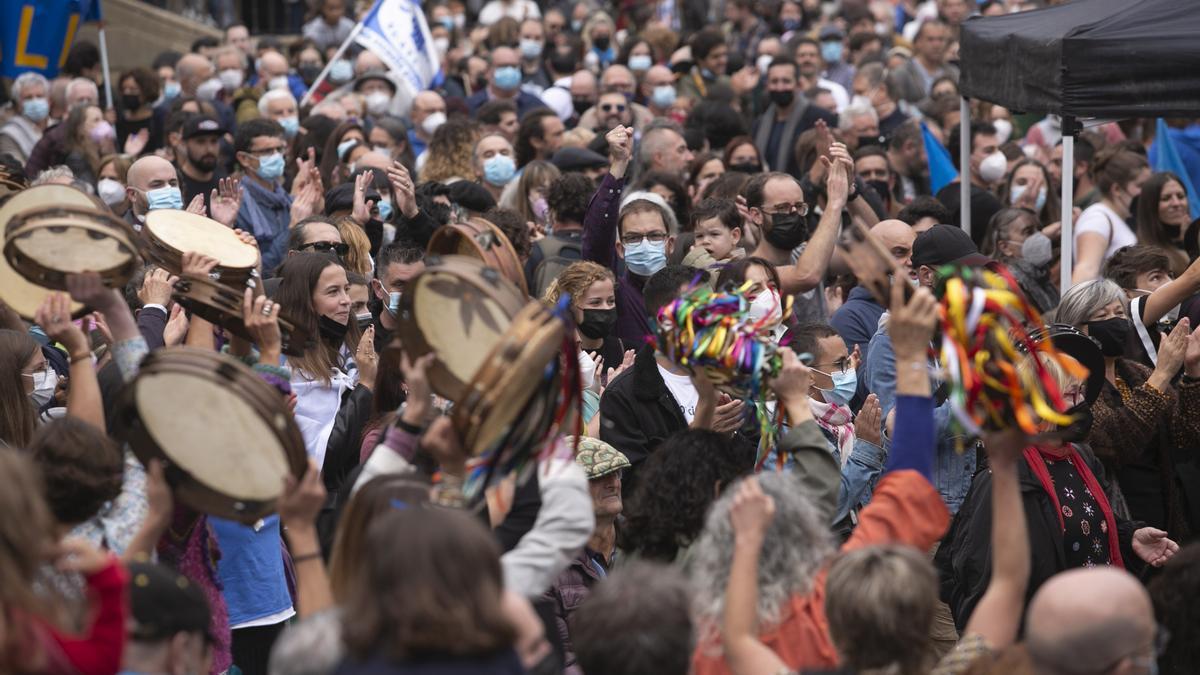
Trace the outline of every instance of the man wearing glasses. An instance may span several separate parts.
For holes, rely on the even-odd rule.
[[[272,270],[283,260],[288,246],[292,198],[281,186],[285,165],[284,154],[287,144],[283,128],[276,121],[265,119],[254,119],[239,125],[235,139],[235,157],[245,173],[241,181],[244,194],[235,227],[254,235],[258,243],[264,271]]]

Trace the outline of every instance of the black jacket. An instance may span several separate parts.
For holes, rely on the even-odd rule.
[[[940,577],[941,599],[949,605],[959,632],[964,629],[971,614],[988,586],[991,571],[992,479],[990,470],[982,470],[976,476],[962,506],[956,515],[934,558]],[[1066,569],[1062,530],[1052,500],[1024,460],[1018,462],[1018,477],[1029,537],[1031,558],[1031,571],[1026,597],[1026,604],[1040,586],[1053,575]],[[1122,558],[1127,569],[1137,575],[1144,565],[1131,548],[1132,534],[1143,524],[1115,517]],[[1102,488],[1107,493],[1106,482],[1101,465],[1089,449],[1077,446],[1080,455],[1092,470]]]
[[[632,465],[623,478],[623,492],[632,495],[636,469],[662,442],[672,435],[689,427],[686,419],[658,370],[653,345],[644,345],[637,354],[633,366],[622,373],[608,385],[600,401],[600,438],[626,455]],[[756,454],[757,439],[751,431],[753,424],[749,419],[743,429],[733,435],[732,443],[750,458]]]
[[[331,551],[337,521],[341,511],[341,501],[346,495],[342,488],[359,464],[361,446],[366,425],[372,414],[373,392],[361,383],[353,389],[343,393],[340,407],[327,442],[322,472],[322,477],[327,493],[326,503],[317,519],[318,535],[323,551]]]

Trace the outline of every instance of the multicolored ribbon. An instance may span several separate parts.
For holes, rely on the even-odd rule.
[[[1022,294],[1017,283],[1003,266],[983,269],[950,265],[938,270],[941,329],[940,359],[947,377],[951,408],[958,426],[969,435],[976,436],[984,429],[1001,429],[1015,425],[1028,435],[1037,434],[1039,421],[1068,426],[1074,419],[1062,412],[1067,409],[1056,382],[1040,359],[1032,359],[1033,369],[1017,369],[1017,363],[1027,354],[1042,354],[1075,378],[1086,379],[1087,371],[1076,361],[1056,349],[1049,339],[1034,343],[1029,331],[1042,327],[1042,319]]]

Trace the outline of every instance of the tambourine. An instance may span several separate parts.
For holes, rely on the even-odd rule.
[[[397,333],[401,346],[412,360],[432,352],[437,356],[429,370],[430,383],[435,393],[456,402],[460,401],[469,383],[480,370],[493,346],[499,342],[513,319],[527,303],[526,295],[497,270],[474,258],[450,255],[427,257],[425,270],[410,282],[400,300]]]
[[[158,209],[148,212],[142,231],[146,255],[160,267],[177,276],[182,275],[182,257],[185,252],[194,252],[214,258],[219,262],[211,274],[214,280],[234,288],[243,288],[249,283],[259,285],[257,268],[259,253],[255,246],[244,243],[233,230],[212,219],[182,210]]]
[[[10,217],[5,228],[4,256],[13,269],[30,281],[46,288],[66,290],[66,275],[89,271],[98,273],[106,287],[121,289],[143,265],[138,249],[139,239],[132,227],[106,210],[74,205],[52,205],[22,211]]]
[[[427,246],[427,253],[431,255],[460,255],[478,259],[488,266],[497,269],[527,297],[528,287],[520,259],[511,243],[499,228],[489,221],[479,218],[472,218],[467,221],[456,223],[436,229]]]
[[[12,172],[4,165],[0,163],[0,199],[12,193],[19,192],[27,188],[27,181],[25,177],[19,173]]]
[[[208,278],[184,273],[174,284],[173,298],[189,311],[210,322],[215,324],[248,341],[255,340],[245,327],[243,316],[244,292]],[[282,314],[278,319],[281,335],[281,353],[291,356],[301,356],[311,344],[311,337],[308,331],[298,326]],[[262,291],[256,288],[256,296]]]
[[[87,194],[72,187],[61,185],[48,184],[29,188],[11,195],[0,209],[0,228],[5,228],[13,217],[28,210],[57,206],[98,209],[102,208],[100,204]],[[0,255],[0,298],[24,319],[33,321],[37,310],[53,290],[28,280],[16,271],[4,257]],[[82,304],[71,301],[70,306],[71,317],[78,318],[89,310]]]
[[[303,438],[281,393],[262,380],[253,370],[232,357],[213,352],[179,347],[156,350],[147,355],[136,378],[123,389],[118,399],[116,435],[129,444],[143,465],[156,458],[165,461],[167,478],[181,502],[201,512],[250,524],[274,512],[288,475],[300,478],[308,466]]]
[[[532,301],[519,312],[500,339],[487,354],[483,364],[468,384],[464,393],[453,408],[452,419],[469,453],[477,457],[503,440],[505,445],[521,445],[531,442],[550,425],[555,411],[547,398],[534,396],[543,386],[555,391],[560,383],[560,376],[549,382],[545,381],[547,365],[562,353],[564,324],[540,303]]]

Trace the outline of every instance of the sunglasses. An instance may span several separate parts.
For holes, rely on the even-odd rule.
[[[322,242],[312,242],[300,246],[299,250],[311,249],[320,252],[333,252],[339,256],[345,256],[349,251],[349,246],[344,243]]]
[[[626,105],[622,104],[602,104],[600,107],[602,111],[606,113],[615,111],[619,113],[623,113],[626,109]]]

